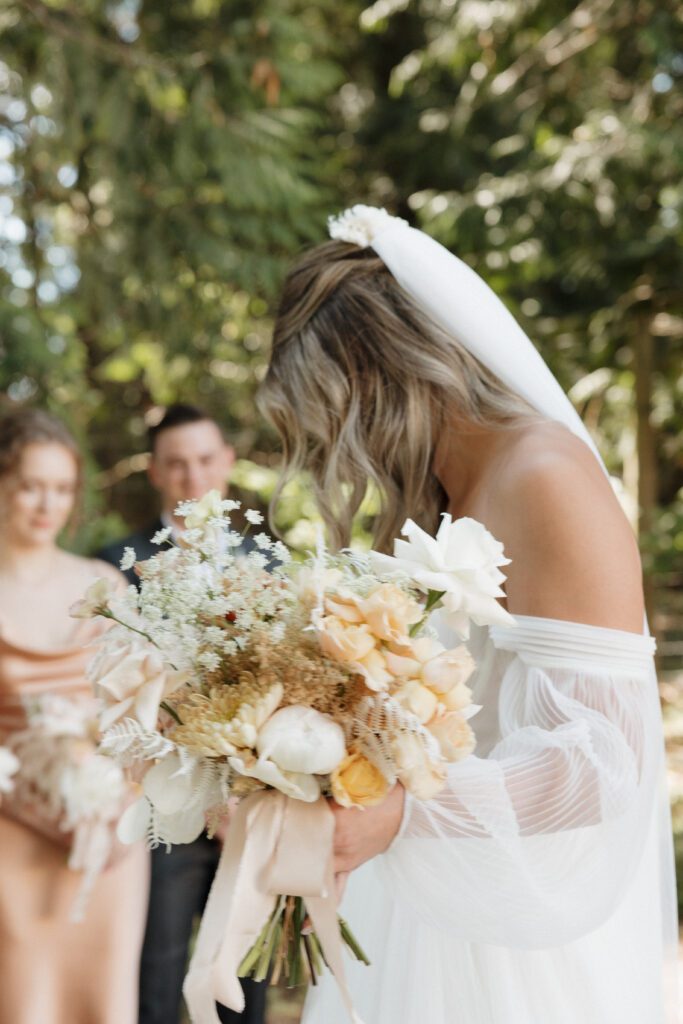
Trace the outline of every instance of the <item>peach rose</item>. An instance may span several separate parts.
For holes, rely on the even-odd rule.
[[[475,667],[474,662],[467,648],[463,645],[449,651],[437,641],[429,637],[422,637],[417,639],[392,644],[386,656],[388,669],[397,677],[415,679],[436,693],[443,703],[445,693],[460,687],[458,701],[462,701],[470,693],[464,685]],[[470,702],[468,697],[465,704]]]
[[[369,654],[375,648],[375,639],[370,633],[367,625],[363,624],[358,625],[347,623],[335,615],[328,615],[321,619],[318,630],[319,641],[323,652],[333,659],[344,663],[359,662]]]
[[[324,600],[325,613],[333,615],[346,622],[354,624],[359,624],[364,621],[364,617],[358,606],[359,600],[357,596],[349,591],[339,590],[330,594],[326,594]]]
[[[416,716],[422,724],[427,723],[434,715],[437,709],[437,697],[432,691],[415,680],[407,680],[392,696],[407,710]]]
[[[332,773],[331,780],[332,795],[337,803],[344,807],[358,806],[362,807],[375,806],[385,798],[390,785],[378,768],[374,765],[359,751],[352,750]]]
[[[358,608],[362,613],[374,636],[385,641],[395,641],[407,636],[412,625],[420,621],[423,616],[423,610],[421,605],[398,587],[392,584],[380,584],[369,596],[358,602]]]
[[[462,714],[456,711],[439,715],[430,722],[427,727],[432,734],[439,742],[443,756],[450,762],[456,762],[466,757],[474,751],[476,744],[475,734]]]
[[[446,766],[442,763],[434,763],[428,756],[424,742],[420,737],[409,733],[402,733],[392,742],[392,750],[396,762],[398,778],[408,791],[420,800],[428,800],[433,798],[443,789],[446,779]]]
[[[456,687],[464,685],[471,675],[475,667],[474,661],[465,644],[450,650],[442,650],[423,662],[421,676],[422,680],[426,686],[440,694],[445,693]]]
[[[439,700],[446,710],[453,712],[461,711],[468,707],[472,702],[472,690],[464,683],[460,683],[444,694],[439,694]]]
[[[393,676],[387,670],[385,657],[379,650],[373,649],[364,657],[357,662],[351,663],[351,667],[355,669],[364,676],[367,687],[375,692],[386,689],[393,680]]]

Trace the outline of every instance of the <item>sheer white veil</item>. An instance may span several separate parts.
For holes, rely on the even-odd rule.
[[[589,446],[604,469],[604,463],[590,435],[570,401],[527,335],[489,286],[465,263],[428,235],[382,209],[357,204],[337,217],[329,218],[329,231],[332,238],[372,247],[400,285],[426,314],[515,392],[548,419],[562,423]]]

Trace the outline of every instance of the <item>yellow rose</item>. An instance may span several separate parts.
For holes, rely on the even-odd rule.
[[[359,625],[346,623],[336,616],[329,615],[323,617],[320,622],[318,632],[320,645],[324,653],[335,660],[345,663],[359,662],[368,655],[375,648],[375,639],[370,633],[368,626],[364,624]]]
[[[426,726],[439,742],[443,756],[450,762],[456,762],[466,757],[474,751],[476,744],[476,738],[473,731],[464,716],[457,712],[450,712],[439,715]]]
[[[414,734],[402,733],[392,742],[392,751],[396,764],[398,777],[408,792],[421,800],[433,799],[443,788],[446,780],[446,766],[442,763],[434,763],[428,756],[422,739]]]
[[[408,680],[393,695],[398,702],[407,710],[416,715],[422,724],[428,722],[435,714],[437,707],[437,696],[430,690],[415,680]]]
[[[408,635],[410,627],[422,619],[423,611],[421,605],[398,587],[392,584],[380,584],[368,597],[358,602],[358,607],[362,613],[374,636],[385,641],[395,641]]]
[[[363,807],[375,806],[385,798],[390,785],[378,768],[369,761],[361,752],[351,750],[332,774],[331,779],[332,795],[337,803],[344,807],[358,806]]]

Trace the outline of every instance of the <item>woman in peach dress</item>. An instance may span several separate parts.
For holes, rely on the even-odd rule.
[[[143,848],[114,849],[108,864],[95,882],[81,924],[70,920],[82,878],[67,866],[70,836],[36,808],[5,794],[0,807],[0,1024],[135,1024],[137,1017],[138,967],[145,917],[148,874],[147,853]],[[121,578],[108,564],[70,554],[57,546],[57,537],[72,515],[79,487],[82,460],[76,444],[62,423],[44,412],[23,410],[0,418],[0,746],[26,726],[25,699],[40,696],[77,697],[90,691],[83,672],[90,653],[83,647],[103,626],[70,618],[68,609],[96,577]]]

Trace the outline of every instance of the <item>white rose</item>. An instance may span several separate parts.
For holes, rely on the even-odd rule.
[[[443,592],[442,603],[447,612],[446,621],[464,638],[468,637],[470,620],[479,625],[514,625],[514,619],[503,608],[496,599],[505,596],[501,586],[505,578],[499,567],[510,563],[505,557],[502,544],[493,537],[479,521],[465,517],[453,522],[449,514],[444,514],[436,537],[432,537],[411,520],[407,520],[400,532],[409,539],[394,541],[394,557],[372,553],[371,560],[379,571],[408,575],[423,592]]]
[[[346,754],[345,737],[342,728],[329,716],[307,707],[299,705],[292,705],[276,711],[260,730],[257,742],[257,750],[260,757],[272,761],[283,771],[308,774],[328,774],[334,770]]]

